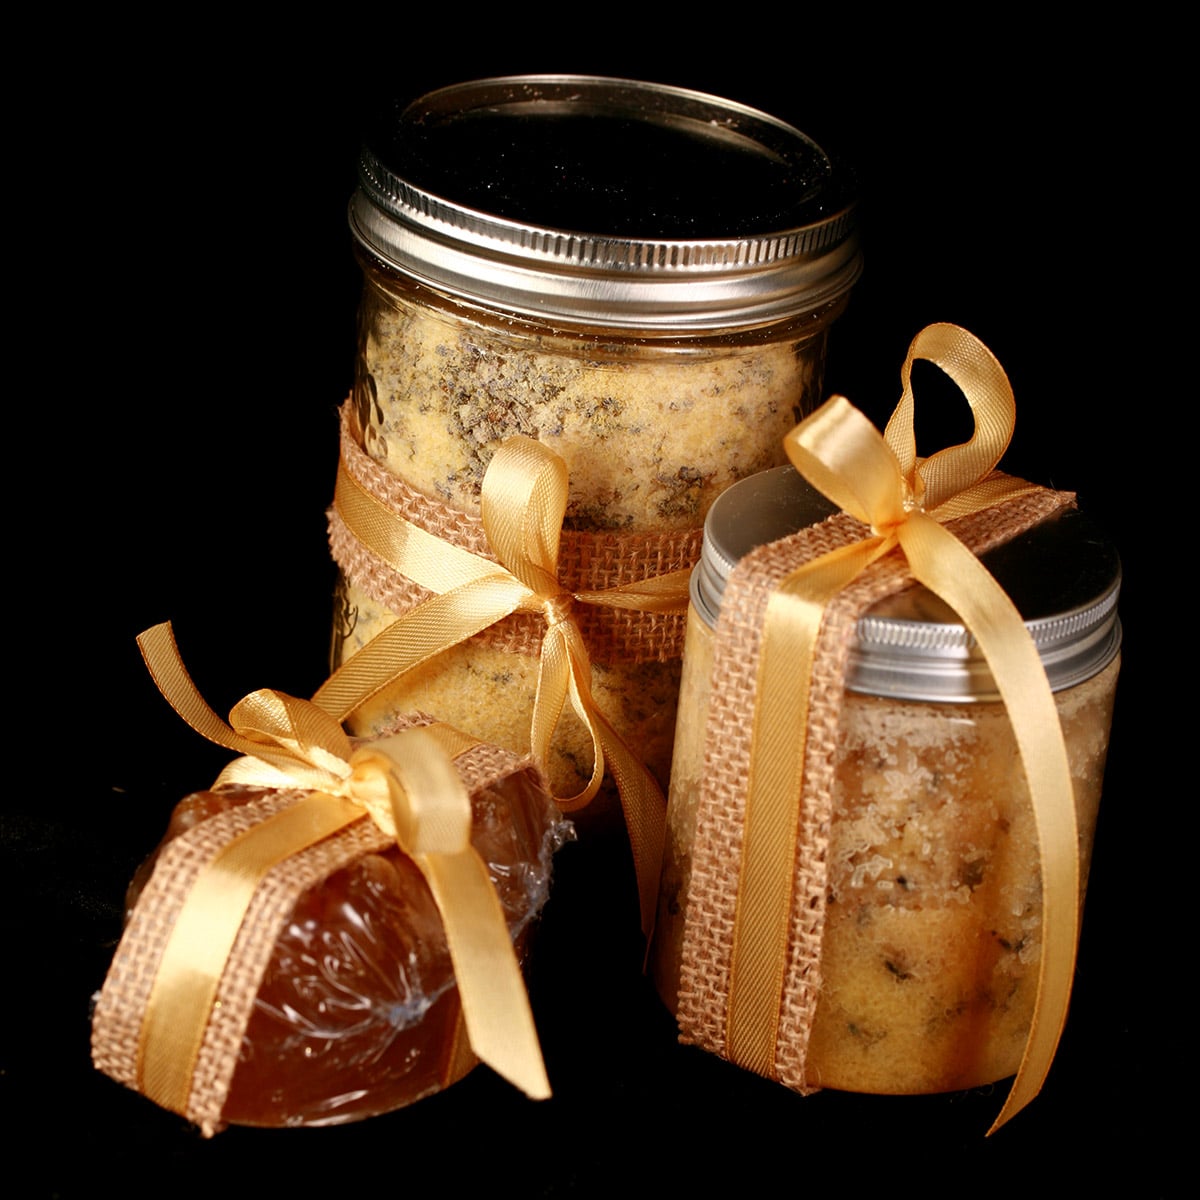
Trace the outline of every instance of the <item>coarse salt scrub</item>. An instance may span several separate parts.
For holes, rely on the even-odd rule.
[[[349,217],[364,280],[355,381],[343,428],[360,481],[415,524],[450,543],[489,554],[480,526],[482,481],[497,448],[514,434],[537,440],[564,460],[570,477],[558,574],[565,593],[617,587],[692,566],[698,560],[705,512],[727,485],[782,461],[781,438],[820,396],[827,333],[861,269],[849,179],[828,154],[797,129],[759,111],[708,95],[647,83],[589,76],[490,78],[436,91],[391,114],[367,137]],[[419,708],[521,753],[528,748],[543,624],[522,613],[437,654],[382,689],[352,720],[356,733],[372,734],[396,713]],[[664,786],[669,770],[684,614],[625,610],[591,613],[582,621],[596,705]],[[430,594],[364,550],[334,509],[331,544],[342,574],[334,635],[334,665],[345,661]],[[594,752],[588,732],[571,716],[554,737],[546,767],[556,793],[574,793],[588,781]]]

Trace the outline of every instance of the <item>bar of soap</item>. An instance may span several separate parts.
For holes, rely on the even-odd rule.
[[[460,1017],[460,1005],[441,919],[421,872],[397,847],[363,857],[302,894],[276,943],[253,1008],[222,1115],[224,1123],[274,1127],[334,1125],[387,1112],[439,1091],[475,1066]],[[553,853],[572,832],[532,770],[522,770],[474,793],[472,843],[487,867],[522,962],[531,928],[547,897]],[[161,848],[198,822],[263,794],[258,788],[235,787],[189,795],[175,809]],[[129,913],[150,875],[157,852],[133,880],[126,900]]]

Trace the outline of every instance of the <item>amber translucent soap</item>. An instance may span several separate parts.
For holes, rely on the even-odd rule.
[[[384,1113],[433,1094],[475,1066],[462,1025],[458,995],[442,923],[429,888],[416,865],[396,847],[363,857],[302,894],[277,940],[254,1004],[222,1115],[226,1123],[260,1126],[313,1126],[337,1124]],[[552,855],[570,831],[532,772],[518,772],[474,794],[472,844],[486,865],[521,960],[525,959],[531,927],[548,895]],[[162,845],[131,885],[127,903],[130,912],[163,847],[199,821],[264,794],[256,789],[237,787],[191,794],[177,805]]]

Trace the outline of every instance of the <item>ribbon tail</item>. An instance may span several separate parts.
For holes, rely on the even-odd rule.
[[[531,739],[533,757],[544,764],[563,707],[569,694],[573,710],[588,730],[593,744],[593,770],[588,785],[574,797],[554,797],[561,811],[570,812],[585,807],[594,798],[602,782],[606,766],[611,771],[618,790],[633,855],[638,889],[641,926],[648,944],[653,931],[665,833],[666,800],[656,780],[600,710],[590,690],[590,661],[581,635],[574,623],[563,623],[548,629],[542,652]]]
[[[257,754],[263,747],[236,733],[203,699],[183,664],[170,622],[163,622],[144,631],[136,639],[147,668],[160,692],[176,712],[192,729],[211,742],[244,754]]]
[[[1078,836],[1073,787],[1058,713],[1039,656],[1016,608],[982,565],[953,535],[931,518],[910,521],[900,538],[914,575],[962,615],[983,652],[1007,710],[1025,772],[1038,835],[1042,874],[1042,942],[1035,1006],[1025,1050],[1006,1103],[988,1133],[996,1131],[1037,1096],[1045,1080],[1065,1024],[1073,980],[1078,930],[1079,869]]]
[[[443,740],[422,727],[403,731],[364,750],[354,761],[383,784],[379,797],[389,796],[399,844],[413,859],[427,881],[441,915],[462,1004],[462,1012],[470,1044],[477,1057],[533,1098],[546,1098],[550,1093],[526,991],[503,911],[484,862],[470,844],[471,803]],[[385,777],[370,767],[380,757],[391,764]]]
[[[598,591],[582,591],[574,593],[574,598],[580,602],[602,606],[648,613],[685,613],[689,600],[689,586],[692,569],[691,567]]]
[[[942,524],[965,515],[1029,494],[1042,491],[1040,487],[1017,477],[996,473],[955,495],[935,508],[927,511],[929,515]]]
[[[342,664],[316,692],[311,702],[342,721],[362,704],[405,673],[485,629],[516,610],[529,593],[527,589],[506,571],[486,576],[441,595],[434,596],[393,622]]]
[[[472,848],[457,854],[422,855],[415,858],[428,882],[443,919],[471,1047],[478,1058],[533,1099],[547,1099],[551,1094],[525,986],[502,910],[482,860]]]
[[[666,800],[655,778],[603,716],[597,712],[595,727],[609,766],[617,785],[633,856],[638,889],[641,924],[648,952],[656,918],[659,882],[664,848],[666,819]]]
[[[639,757],[635,755],[595,702],[590,690],[590,662],[578,627],[571,625],[565,641],[570,664],[569,687],[574,709],[590,730],[593,740],[595,759],[592,783],[587,790],[568,804],[573,809],[587,802],[599,787],[606,763],[617,786],[632,851],[639,897],[640,920],[648,951],[657,911],[657,898],[665,836],[666,800],[656,780]]]
[[[605,769],[605,751],[597,728],[600,715],[590,692],[590,660],[577,628],[572,622],[549,627],[543,641],[531,727],[531,753],[535,760],[546,767],[554,734],[569,694],[573,710],[587,729],[592,741],[593,765],[591,777],[582,791],[571,797],[553,797],[562,812],[574,812],[588,805],[600,789]]]
[[[213,743],[246,756],[228,765],[216,784],[234,781],[253,783],[268,787],[300,786],[320,790],[337,788],[340,778],[335,768],[344,736],[340,729],[323,731],[305,717],[302,701],[297,711],[303,736],[296,738],[299,728],[294,718],[295,701],[283,694],[266,690],[251,694],[235,707],[235,714],[247,705],[259,714],[276,718],[257,727],[258,737],[247,736],[221,719],[202,698],[182,661],[170,622],[165,622],[141,632],[136,640],[146,665],[161,694],[181,718],[195,731]]]

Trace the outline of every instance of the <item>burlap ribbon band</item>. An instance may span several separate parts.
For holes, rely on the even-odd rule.
[[[565,592],[600,593],[637,581],[691,568],[700,559],[702,528],[691,528],[643,532],[561,529],[556,574]],[[497,562],[480,517],[452,507],[421,492],[368,455],[351,401],[341,407],[340,468],[356,486],[378,500],[389,512],[446,543]],[[616,608],[599,604],[579,604],[573,611],[594,664],[627,665],[678,660],[681,656],[686,625],[685,612]],[[397,615],[403,615],[431,597],[432,592],[379,556],[347,526],[336,502],[328,511],[330,552],[344,578],[376,605]],[[540,655],[545,626],[541,613],[517,611],[472,637],[473,642],[535,659]]]

